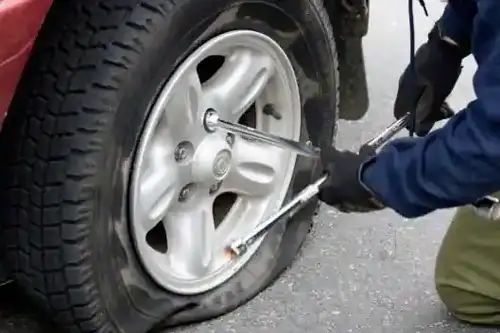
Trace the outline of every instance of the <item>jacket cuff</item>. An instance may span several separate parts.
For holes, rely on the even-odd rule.
[[[436,23],[435,29],[437,30],[441,40],[457,48],[463,59],[471,53],[471,42],[472,22],[468,22],[468,20],[464,20],[456,13],[452,7],[447,6],[442,16]]]
[[[369,200],[376,208],[381,209],[386,208],[387,206],[380,198],[380,196],[375,193],[364,181],[363,178],[363,174],[366,168],[375,162],[376,156],[372,156],[372,157],[368,159],[364,162],[361,165],[358,170],[358,180],[361,185],[369,195]]]

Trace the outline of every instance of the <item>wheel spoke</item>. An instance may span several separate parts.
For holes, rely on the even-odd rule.
[[[141,178],[141,182],[139,186],[139,195],[138,199],[140,203],[140,207],[145,217],[144,224],[146,230],[149,231],[164,217],[173,200],[177,198],[178,192],[177,176],[178,170],[174,167],[169,167],[169,165],[158,165],[153,161],[151,166]]]
[[[227,58],[222,68],[218,71],[214,77],[205,84],[206,92],[217,110],[225,120],[233,121],[237,121],[242,114],[250,107],[261,93],[275,70],[272,58],[266,55],[257,53],[246,49],[239,49]]]
[[[182,272],[186,277],[190,278],[203,277],[209,269],[213,256],[213,249],[215,238],[215,227],[212,209],[212,202],[206,199],[205,200],[182,211],[169,212],[164,221],[167,235],[168,245],[168,260],[177,272]]]
[[[177,139],[186,139],[192,132],[193,126],[201,122],[202,116],[204,111],[204,94],[200,80],[196,71],[190,71],[179,79],[175,85],[171,94],[172,98],[165,104],[163,124],[167,127],[172,136]]]
[[[228,175],[223,184],[223,190],[245,195],[254,196],[262,196],[271,193],[275,184],[275,180],[282,161],[283,150],[269,145],[244,139],[238,139],[233,146],[233,165]]]

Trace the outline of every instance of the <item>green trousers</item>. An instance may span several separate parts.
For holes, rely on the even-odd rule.
[[[436,262],[435,277],[436,288],[439,296],[450,312],[459,319],[473,324],[500,325],[500,222],[493,222],[477,216],[471,208],[463,207],[458,209],[442,243]]]

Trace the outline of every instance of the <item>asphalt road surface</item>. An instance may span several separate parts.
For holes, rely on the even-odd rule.
[[[500,329],[475,328],[460,324],[447,313],[435,294],[433,276],[435,256],[453,211],[442,211],[417,220],[405,220],[389,211],[366,215],[342,215],[327,207],[322,207],[311,236],[296,263],[278,282],[247,305],[232,313],[208,323],[174,330],[175,333],[263,333],[267,332],[288,333],[319,332],[351,333],[452,333],[499,333]],[[371,98],[371,110],[366,118],[356,123],[341,123],[339,133],[340,147],[353,149],[392,122],[391,108],[399,75],[409,58],[408,26],[406,0],[378,0],[372,3],[371,31],[365,42]],[[0,333],[36,333],[55,332],[32,315],[29,307],[13,292],[7,298],[5,289],[0,296]],[[463,107],[473,96],[471,81],[475,66],[472,59],[467,59],[465,70],[450,101],[457,108]],[[423,41],[435,18],[440,15],[443,4],[436,0],[428,0],[431,17],[425,18],[420,8],[416,8],[417,42]]]

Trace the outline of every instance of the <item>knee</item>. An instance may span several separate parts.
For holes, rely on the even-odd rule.
[[[481,219],[470,209],[462,208],[455,215],[443,241],[436,260],[435,273],[435,281],[437,293],[447,308],[454,316],[463,321],[475,324],[494,325],[500,325],[500,268],[498,257],[500,229],[499,225],[494,226]]]
[[[495,299],[473,291],[468,290],[437,280],[436,283],[436,289],[439,296],[449,312],[450,312],[458,319],[467,323],[485,325],[500,325],[500,300]]]

